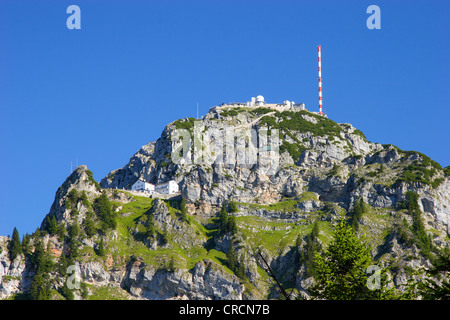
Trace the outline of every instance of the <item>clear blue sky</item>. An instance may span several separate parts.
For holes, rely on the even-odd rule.
[[[352,124],[364,132],[370,141],[395,144],[403,149],[423,152],[444,166],[450,165],[449,104],[449,1],[279,1],[250,0],[232,1],[164,1],[36,0],[30,1],[0,0],[0,178],[0,235],[9,235],[16,225],[20,233],[33,233],[48,212],[57,189],[70,173],[70,162],[88,165],[99,182],[109,171],[122,167],[141,146],[157,139],[166,124],[176,119],[196,115],[197,101],[202,115],[211,107],[224,102],[249,100],[251,96],[264,95],[267,101],[276,103],[287,99],[305,103],[308,109],[317,111],[317,45],[322,44],[324,108],[331,119]],[[81,30],[68,30],[66,8],[73,3],[81,8]],[[381,30],[368,30],[366,8],[373,3],[381,8]]]

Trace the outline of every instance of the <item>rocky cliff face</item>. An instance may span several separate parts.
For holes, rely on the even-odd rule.
[[[186,270],[180,269],[172,271],[149,268],[142,261],[135,261],[129,266],[126,281],[124,281],[124,285],[133,296],[149,299],[168,299],[172,298],[183,299],[225,299],[229,300],[242,299],[245,287],[241,284],[237,278],[214,265],[213,261],[203,261],[196,263],[192,270]]]
[[[3,248],[0,251],[0,300],[8,297],[23,290],[23,280],[24,276],[25,264],[23,257],[19,256],[13,261],[10,261],[9,256],[8,250],[6,250],[9,239],[4,236],[0,236],[0,248]]]
[[[201,120],[181,119],[167,125],[159,139],[144,146],[133,155],[125,166],[111,172],[98,184],[86,166],[80,166],[70,175],[56,193],[54,202],[40,227],[40,232],[29,237],[26,251],[13,261],[9,261],[7,237],[0,237],[0,298],[6,298],[19,294],[31,295],[43,269],[47,270],[42,280],[53,299],[71,297],[64,288],[78,275],[82,286],[71,289],[75,298],[136,299],[227,299],[280,298],[279,294],[261,259],[261,254],[284,285],[293,289],[295,294],[307,298],[312,279],[306,275],[306,267],[300,258],[306,247],[306,238],[316,220],[320,227],[320,241],[325,247],[330,240],[332,227],[335,221],[351,214],[357,200],[363,200],[367,208],[359,232],[370,240],[373,256],[386,265],[395,264],[390,275],[399,291],[407,281],[411,269],[429,265],[429,260],[416,245],[401,235],[402,226],[413,221],[404,208],[408,190],[416,193],[426,229],[435,247],[444,248],[449,245],[450,187],[449,171],[419,152],[403,151],[392,145],[382,145],[369,142],[360,131],[348,124],[340,124],[306,111],[278,111],[262,108],[214,108]],[[178,183],[182,194],[172,197],[162,197],[126,192],[139,177],[154,184],[172,180]],[[224,225],[217,216],[223,206],[233,218]],[[230,249],[235,251],[236,264],[230,263]],[[255,161],[241,161],[252,154],[257,156]],[[270,135],[278,130],[279,142]],[[181,202],[182,197],[186,202],[187,216]],[[191,139],[179,139],[180,133]],[[267,139],[261,134],[269,130]],[[46,253],[37,259],[39,251]],[[235,134],[227,137],[228,130]],[[203,158],[198,160],[199,149]]]
[[[175,121],[167,125],[159,139],[142,147],[123,168],[112,171],[100,183],[103,188],[129,188],[139,177],[155,184],[173,178],[179,185],[183,196],[191,203],[201,203],[200,211],[211,214],[211,209],[227,200],[239,202],[268,204],[278,202],[284,197],[299,197],[305,190],[319,193],[320,200],[337,203],[348,211],[358,197],[363,197],[364,201],[377,208],[390,208],[405,200],[406,191],[411,190],[419,192],[421,208],[449,228],[449,180],[439,165],[424,155],[417,152],[405,152],[392,145],[383,145],[369,142],[360,131],[348,124],[338,124],[330,120],[305,111],[299,112],[275,112],[261,108],[254,110],[213,108],[198,124],[199,130],[198,135],[202,141],[202,154],[212,157],[212,161],[201,161],[197,164],[172,163],[171,155],[178,145],[172,138],[177,130],[189,128],[193,141],[195,120],[190,118]],[[230,142],[231,160],[221,163],[214,158],[215,134],[226,129],[236,132],[243,128],[259,130],[265,127],[278,129],[280,133],[279,165],[274,175],[263,174],[258,169],[262,166],[260,156],[255,164],[248,165],[238,163],[239,143],[237,139]],[[194,159],[193,151],[188,157]]]
[[[75,211],[79,212],[81,220],[86,217],[87,208],[82,202],[72,201],[71,193],[78,196],[79,193],[86,195],[86,200],[92,199],[96,198],[101,190],[100,186],[93,178],[93,173],[84,165],[77,167],[61,186],[57,190],[54,201],[46,218],[54,216],[59,221],[61,221],[67,225],[71,220],[71,214]],[[44,219],[41,228],[45,225],[47,219]]]

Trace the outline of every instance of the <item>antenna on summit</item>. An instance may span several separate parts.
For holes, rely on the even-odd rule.
[[[198,114],[198,101],[197,104],[197,120],[199,115]]]
[[[321,115],[325,114],[322,111],[322,87],[321,68],[321,45],[318,45],[318,89],[319,107],[319,114]]]

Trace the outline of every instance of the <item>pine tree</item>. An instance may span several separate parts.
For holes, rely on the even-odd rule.
[[[63,276],[66,275],[68,264],[66,257],[64,253],[62,253],[59,258],[58,260],[57,267],[58,272]]]
[[[102,193],[102,195],[95,200],[94,205],[95,211],[97,215],[101,221],[101,228],[104,233],[110,229],[114,230],[117,226],[117,221],[110,202],[106,194],[107,193]]]
[[[315,222],[312,229],[311,233],[311,237],[315,240],[318,239],[319,235],[319,228],[318,223],[316,220]]]
[[[103,238],[100,238],[100,240],[96,251],[97,255],[102,257],[105,256],[106,252],[105,250]]]
[[[417,209],[419,209],[418,202],[418,194],[412,191],[408,191],[406,192],[407,202],[407,208],[409,213],[411,214]]]
[[[58,225],[57,236],[58,236],[58,240],[61,242],[63,242],[67,231],[65,227],[62,223]]]
[[[163,246],[169,243],[169,237],[166,225],[164,225],[163,228],[162,232],[159,234],[161,243]]]
[[[430,259],[430,251],[434,249],[432,242],[430,238],[427,234],[422,219],[422,214],[420,208],[418,204],[418,199],[419,197],[417,193],[410,191],[406,192],[408,207],[408,212],[412,217],[412,231],[416,239],[416,243],[422,250],[422,254],[423,254]]]
[[[352,229],[356,232],[359,231],[359,222],[358,220],[354,215],[351,220],[351,225]]]
[[[306,237],[306,241],[304,253],[300,254],[300,262],[305,264],[306,272],[306,276],[316,276],[316,270],[314,262],[314,258],[316,253],[321,252],[322,247],[318,240],[319,233],[319,229],[317,221],[316,221],[313,226],[311,233]]]
[[[85,191],[83,190],[81,195],[79,199],[81,200],[83,205],[88,208],[90,207],[90,203],[87,195]]]
[[[41,234],[41,231],[38,227],[32,235],[34,236],[32,237],[39,238]]]
[[[51,297],[50,281],[48,277],[48,275],[41,273],[35,275],[32,281],[30,286],[29,295],[32,300],[49,300]]]
[[[70,226],[69,231],[69,240],[68,238],[69,246],[69,261],[72,262],[78,257],[78,252],[79,252],[78,248],[79,244],[78,236],[80,231],[78,226],[75,222]]]
[[[188,221],[187,214],[187,210],[186,201],[184,197],[182,197],[181,203],[180,207],[181,215],[182,220],[186,222]]]
[[[32,252],[31,241],[31,236],[27,233],[23,236],[22,245],[22,251],[27,258]]]
[[[52,218],[51,218],[47,216],[46,223],[46,230],[52,235],[57,234],[58,229],[58,225],[56,219],[56,218],[53,214]]]
[[[46,274],[52,272],[54,267],[54,263],[50,252],[50,242],[48,242],[47,249],[43,251],[42,258],[38,267],[37,272],[38,273],[44,273]]]
[[[352,217],[351,219],[352,225],[353,230],[358,231],[359,229],[359,223],[362,218],[364,213],[366,213],[367,209],[362,197],[361,197],[356,201],[355,202]]]
[[[69,239],[77,239],[79,235],[80,231],[78,224],[74,223],[69,227]]]
[[[29,295],[31,299],[36,300],[47,300],[51,298],[51,289],[50,291],[51,281],[49,275],[49,273],[53,271],[54,265],[51,257],[49,253],[45,251],[43,243],[41,238],[34,236],[34,251],[31,255],[30,260],[32,266],[35,271],[35,274],[32,281],[31,280]]]
[[[67,287],[67,285],[65,285],[61,287],[59,291],[66,299],[67,300],[74,300],[74,298],[75,298],[72,290]]]
[[[234,272],[236,272],[237,268],[237,257],[232,241],[230,241],[230,245],[228,250],[227,257],[229,269],[233,271]]]
[[[450,280],[446,276],[450,275],[450,248],[446,248],[437,254],[437,258],[432,262],[432,268],[427,271],[427,275],[421,284],[419,294],[426,300],[450,300]],[[441,278],[440,281],[435,278]]]
[[[301,234],[298,234],[298,235],[296,239],[295,245],[299,250],[302,245],[303,241],[303,240],[301,236]]]
[[[238,212],[239,211],[235,202],[233,201],[231,201],[229,205],[230,211],[232,213]]]
[[[334,231],[334,239],[323,254],[316,253],[314,261],[315,267],[317,272],[315,285],[311,289],[311,294],[315,297],[320,299],[339,300],[368,299],[378,299],[380,294],[379,290],[370,291],[367,286],[369,276],[366,272],[368,266],[374,264],[371,258],[370,252],[371,248],[357,236],[350,226],[342,219]]]
[[[84,300],[85,299],[88,297],[89,293],[88,288],[86,284],[87,283],[82,282],[80,283],[81,291],[81,296]]]
[[[244,259],[244,255],[242,254],[240,258],[236,273],[236,274],[240,279],[245,280],[246,278],[246,269]]]
[[[223,233],[225,233],[227,228],[228,220],[228,216],[225,205],[224,203],[220,211],[219,222],[219,230]]]
[[[86,217],[84,223],[84,229],[87,236],[90,237],[94,236],[96,232],[94,220],[93,222],[93,216],[92,212],[87,212]]]
[[[50,271],[51,267],[50,263],[47,262],[47,256],[46,256],[42,240],[38,237],[35,236],[36,232],[35,231],[34,237],[34,252],[31,253],[30,259],[31,265],[35,272],[35,274],[32,281],[31,281],[29,293],[30,298],[34,300],[46,300],[50,298],[50,284],[46,275],[44,274]]]
[[[146,236],[149,238],[154,236],[156,232],[156,228],[154,224],[154,219],[152,214],[149,214],[147,217],[146,233]]]
[[[34,251],[32,254],[31,259],[31,263],[34,270],[37,271],[43,262],[44,260],[44,253],[45,255],[43,244],[41,239],[35,237],[34,240]]]
[[[175,261],[173,255],[169,261],[167,268],[168,271],[170,272],[174,272],[175,270]]]
[[[228,219],[227,223],[226,232],[232,234],[232,235],[236,233],[237,232],[237,228],[236,221],[234,216],[229,216]]]
[[[10,262],[14,261],[16,257],[22,253],[22,247],[20,239],[19,233],[16,227],[14,227],[12,238],[10,241],[9,246]]]

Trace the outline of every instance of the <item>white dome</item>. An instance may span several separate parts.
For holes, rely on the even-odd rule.
[[[256,101],[259,102],[264,102],[264,97],[261,95],[259,95],[256,97]]]

